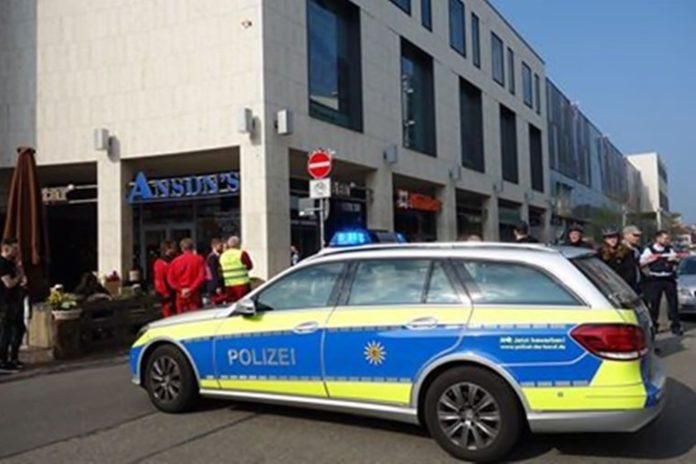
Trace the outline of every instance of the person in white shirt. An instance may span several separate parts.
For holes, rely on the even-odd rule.
[[[658,332],[659,311],[663,292],[667,300],[672,333],[679,336],[683,335],[683,329],[679,319],[676,277],[676,270],[679,260],[678,255],[670,245],[670,236],[667,231],[661,230],[655,234],[654,242],[646,247],[640,258],[640,266],[646,269],[647,278],[644,284],[644,292],[646,299],[649,303],[651,315],[655,332]]]

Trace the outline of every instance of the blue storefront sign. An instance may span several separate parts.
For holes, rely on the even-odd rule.
[[[181,199],[205,198],[238,195],[240,188],[239,172],[231,171],[217,173],[154,179],[148,179],[144,172],[139,172],[133,181],[127,196],[127,201],[131,204],[145,203]]]

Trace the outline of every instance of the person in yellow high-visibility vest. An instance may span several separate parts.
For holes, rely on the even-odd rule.
[[[250,282],[249,271],[253,269],[253,264],[247,252],[240,249],[240,240],[238,236],[230,236],[226,244],[226,249],[220,256],[219,260],[225,287],[226,303],[233,303],[240,299],[250,292]]]

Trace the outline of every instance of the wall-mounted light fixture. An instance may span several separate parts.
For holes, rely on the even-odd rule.
[[[252,111],[250,108],[242,108],[238,111],[237,118],[237,128],[239,133],[252,134],[255,128],[255,124]]]
[[[449,178],[453,181],[457,181],[461,179],[462,172],[461,170],[461,166],[457,165],[450,169],[449,174]]]
[[[388,164],[394,164],[398,162],[398,149],[396,145],[392,145],[384,149],[383,153],[383,157],[384,161]]]

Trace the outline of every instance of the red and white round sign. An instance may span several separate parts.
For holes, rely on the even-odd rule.
[[[307,171],[312,178],[316,179],[322,179],[328,176],[332,169],[332,157],[329,151],[321,149],[313,151],[309,154],[307,164]]]

